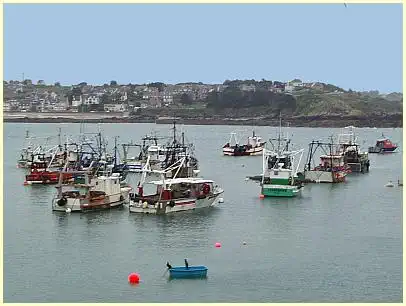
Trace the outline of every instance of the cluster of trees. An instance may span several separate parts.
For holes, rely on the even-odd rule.
[[[228,87],[222,92],[211,92],[207,98],[207,107],[214,108],[240,108],[264,106],[274,109],[289,109],[293,112],[296,108],[296,100],[293,96],[281,93],[276,93],[265,90],[258,89],[255,91],[241,91],[240,89],[232,87]]]

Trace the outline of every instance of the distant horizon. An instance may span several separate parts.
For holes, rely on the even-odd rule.
[[[4,4],[4,80],[21,80],[23,75],[34,82],[44,80],[48,85],[59,81],[64,87],[85,82],[96,85],[102,85],[113,80],[120,84],[145,84],[156,82],[171,84],[192,82],[208,84],[221,84],[226,80],[268,80],[286,82],[297,78],[305,82],[320,82],[360,92],[377,90],[381,93],[403,92],[402,41],[402,4],[336,4]]]

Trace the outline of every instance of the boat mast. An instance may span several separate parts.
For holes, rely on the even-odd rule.
[[[279,156],[281,149],[280,151],[281,137],[282,130],[281,121],[281,113],[280,111],[279,122],[279,129],[278,144],[278,154]]]
[[[330,136],[331,141],[329,145],[330,151],[330,158],[331,162],[330,166],[331,168],[332,182],[334,182],[333,164],[333,157],[332,153],[333,154],[332,150],[333,144],[333,136]]]
[[[173,124],[173,142],[175,145],[176,141],[176,122],[174,119]]]
[[[114,138],[115,142],[114,153],[114,166],[117,166],[117,140],[118,136],[115,136]]]

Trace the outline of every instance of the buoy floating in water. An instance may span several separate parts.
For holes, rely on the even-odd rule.
[[[221,243],[220,242],[216,242],[215,245],[216,248],[220,248],[221,247]]]
[[[128,282],[131,284],[138,284],[140,280],[140,278],[138,274],[136,273],[130,273],[128,277]]]
[[[264,199],[265,196],[262,194],[260,194],[259,198],[262,199]]]
[[[394,187],[394,183],[393,185],[392,181],[390,181],[384,186],[387,187]]]
[[[29,185],[27,181],[24,181],[23,185],[25,186]]]
[[[248,244],[244,241],[243,244],[244,245]]]
[[[219,198],[218,202],[221,203],[225,202],[224,201],[224,199],[223,198]]]

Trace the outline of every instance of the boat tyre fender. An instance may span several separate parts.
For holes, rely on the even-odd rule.
[[[57,201],[57,205],[59,206],[63,206],[66,205],[67,201],[67,199],[63,197]]]
[[[206,184],[203,184],[202,190],[204,195],[207,195],[210,191],[210,185],[209,185],[205,183]]]
[[[170,207],[174,207],[175,205],[175,201],[171,200],[169,204]]]
[[[288,180],[288,184],[291,185],[292,185],[292,177],[289,177]]]
[[[120,201],[124,201],[124,196],[122,194],[120,197]]]

